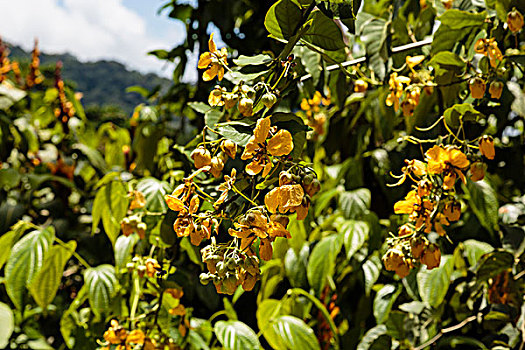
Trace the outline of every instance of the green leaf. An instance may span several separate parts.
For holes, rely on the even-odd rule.
[[[108,170],[106,163],[103,157],[99,151],[85,144],[81,143],[77,143],[72,145],[72,149],[77,150],[83,153],[87,158],[92,166],[100,170],[100,171],[107,172]]]
[[[346,191],[340,194],[339,199],[339,205],[346,219],[354,219],[358,218],[366,212],[370,205],[371,199],[371,193],[369,189],[364,188],[360,188],[352,191]]]
[[[457,55],[451,52],[446,51],[444,52],[440,52],[433,56],[429,63],[429,65],[438,66],[442,66],[446,67],[448,66],[452,66],[459,69],[463,69],[465,66],[465,62]]]
[[[354,12],[353,7],[353,0],[319,0],[316,5],[325,15],[331,18],[342,19],[356,19]]]
[[[11,230],[0,236],[0,247],[3,247],[0,250],[0,270],[7,260],[10,254],[12,247],[15,243],[21,237],[23,233],[31,227],[26,221],[20,221],[11,227]]]
[[[390,337],[387,336],[387,327],[384,325],[377,325],[367,331],[361,340],[357,347],[357,350],[367,350],[372,348],[383,349],[391,349],[391,342]]]
[[[306,350],[318,350],[320,347],[314,332],[303,320],[293,316],[280,316],[269,321],[269,324],[275,336],[272,341],[279,345],[276,347],[270,340],[269,342],[275,349],[286,349],[293,350],[297,349]]]
[[[346,252],[347,252],[347,259],[351,259],[352,256],[363,246],[364,242],[368,239],[370,228],[367,222],[362,221],[350,220],[346,220],[339,226],[338,230],[343,236],[343,240]]]
[[[368,297],[372,288],[375,283],[379,277],[382,267],[382,263],[378,256],[372,255],[366,260],[362,266],[363,272],[364,272],[365,292]]]
[[[106,264],[84,270],[85,284],[88,289],[88,294],[89,304],[95,313],[100,314],[109,308],[111,299],[115,292],[117,281],[115,274],[115,270],[113,266]]]
[[[250,125],[242,122],[230,122],[222,124],[218,127],[218,132],[224,137],[234,142],[240,146],[244,148],[253,134],[253,130]]]
[[[212,109],[212,107],[205,103],[201,102],[188,102],[188,106],[192,108],[195,111],[199,113],[205,114],[207,112]]]
[[[224,113],[220,110],[216,109],[212,109],[208,111],[207,111],[204,116],[205,124],[209,127],[214,129],[216,125],[220,120],[223,114]]]
[[[451,29],[456,30],[474,26],[480,26],[484,24],[486,17],[486,12],[484,11],[480,13],[474,13],[453,9],[449,10],[445,11],[443,15],[439,16],[438,19],[442,25],[445,25]]]
[[[304,288],[307,287],[307,274],[306,274],[308,263],[308,258],[310,251],[308,244],[304,244],[298,255],[294,248],[289,248],[285,255],[284,262],[286,274],[289,280],[292,287],[300,287]]]
[[[44,309],[52,302],[58,290],[65,266],[67,262],[71,257],[76,248],[77,244],[75,241],[70,241],[64,245],[66,246],[57,245],[53,246],[49,251],[38,274],[34,277],[28,289],[38,305]]]
[[[234,320],[228,321],[219,321],[215,324],[214,329],[217,338],[224,348],[228,350],[259,349],[260,349],[260,344],[256,334],[252,329],[242,322]]]
[[[302,18],[302,13],[299,7],[290,0],[280,0],[271,6],[266,15],[264,25],[270,34],[278,38],[287,39],[294,35],[294,31]]]
[[[475,266],[481,257],[481,256],[494,250],[494,249],[490,244],[471,239],[470,239],[463,242],[462,243],[464,247],[464,253],[468,261],[470,266]]]
[[[14,329],[14,316],[12,311],[10,307],[6,304],[0,302],[0,348],[6,348],[9,343],[9,340]]]
[[[332,276],[335,268],[335,261],[337,256],[341,249],[342,244],[341,235],[337,234],[333,234],[324,238],[314,247],[309,259],[307,269],[307,278],[310,285],[316,292],[318,296],[326,284],[328,276]]]
[[[475,182],[468,180],[467,185],[462,187],[468,195],[468,202],[472,210],[477,217],[481,225],[490,232],[493,233],[498,231],[498,211],[499,207],[496,193],[492,187],[484,180]]]
[[[17,170],[13,168],[7,168],[5,169],[0,169],[0,188],[2,188],[6,190],[10,190],[18,185],[21,179],[21,176]]]
[[[0,110],[4,110],[7,109],[17,102],[24,98],[27,94],[26,92],[17,88],[6,82],[0,83]]]
[[[229,320],[238,320],[238,317],[236,312],[231,302],[225,297],[223,299],[224,309]]]
[[[451,107],[446,109],[444,113],[444,117],[445,121],[450,128],[456,129],[460,127],[462,121],[477,121],[482,118],[484,118],[484,115],[476,110],[470,103],[465,103],[463,104],[456,104]]]
[[[514,261],[514,256],[510,253],[506,251],[502,250],[498,250],[493,252],[485,254],[481,257],[478,263],[476,270],[477,280],[482,281],[488,280],[489,278],[494,277],[504,271],[512,268]]]
[[[164,198],[164,196],[171,193],[171,189],[168,183],[157,179],[152,177],[145,177],[138,182],[136,189],[143,194],[146,200],[145,208],[151,212],[166,212],[167,208]]]
[[[55,237],[55,232],[53,227],[50,226],[44,229],[33,231],[21,238],[13,247],[9,256],[5,269],[5,275],[6,291],[16,308],[21,309],[24,307],[24,298],[25,288],[30,285],[33,279],[38,273],[42,266],[47,253]]]
[[[92,213],[93,218],[92,227],[92,233],[95,234],[101,218],[104,229],[113,246],[120,231],[120,221],[125,217],[128,207],[129,201],[125,184],[119,181],[114,181],[107,184],[98,190],[93,204]]]
[[[374,299],[373,310],[374,316],[378,324],[384,323],[389,317],[390,312],[392,307],[401,291],[401,288],[397,289],[394,285],[385,285],[382,289],[378,291]]]
[[[138,234],[134,233],[126,237],[123,235],[118,237],[115,244],[115,267],[117,272],[126,267],[126,265],[131,259],[131,253],[136,243],[138,242],[139,238]]]
[[[237,58],[233,60],[234,64],[238,66],[259,65],[268,64],[272,62],[272,57],[268,55],[264,54],[257,54],[259,55],[249,56],[241,55]]]
[[[312,22],[311,26],[304,36],[305,40],[325,50],[334,51],[346,47],[340,28],[329,18],[320,11],[313,11],[311,17]]]
[[[443,301],[449,287],[450,279],[454,266],[454,259],[449,255],[444,255],[441,259],[440,267],[429,270],[425,267],[421,267],[420,271],[417,274],[417,280],[419,293],[423,302],[436,309]]]

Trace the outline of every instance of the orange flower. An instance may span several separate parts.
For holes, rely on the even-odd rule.
[[[421,90],[419,87],[413,87],[407,94],[405,99],[401,104],[402,109],[404,117],[408,117],[413,115],[415,109],[419,103],[420,96]]]
[[[459,202],[456,201],[446,202],[444,209],[443,208],[443,213],[448,220],[453,221],[458,221],[460,217],[461,213],[461,206]]]
[[[411,82],[410,78],[403,76],[398,76],[397,72],[395,72],[390,75],[389,83],[390,93],[386,100],[386,106],[394,106],[394,110],[397,112],[399,108],[400,102],[399,104],[399,99],[400,99],[404,90],[403,84],[408,84]]]
[[[246,172],[250,175],[255,175],[263,171],[262,176],[266,178],[272,167],[272,163],[269,158],[269,155],[274,156],[279,156],[288,155],[294,148],[292,136],[287,130],[280,130],[273,135],[268,141],[266,141],[270,133],[270,128],[271,122],[269,116],[258,120],[254,130],[254,134],[250,139],[241,157],[242,160],[253,159],[246,167]]]
[[[424,238],[420,236],[416,236],[418,237],[413,237],[410,241],[411,253],[414,258],[420,258],[422,254],[426,248],[428,244],[428,241]]]
[[[405,181],[407,176],[411,178],[415,182],[419,181],[410,176],[413,174],[419,177],[426,174],[426,163],[418,160],[405,160],[406,165],[402,169],[403,174],[398,176],[392,175],[393,176],[400,179],[396,184],[387,185],[391,187],[395,186],[400,185]]]
[[[131,210],[143,208],[146,204],[146,200],[143,194],[139,191],[134,191],[130,193],[130,194],[132,198],[129,209]]]
[[[422,198],[418,196],[416,190],[411,190],[407,195],[404,200],[396,202],[394,206],[394,210],[396,214],[409,214],[409,221],[415,221],[415,225],[416,229],[418,229],[425,225],[425,232],[429,233],[431,229],[430,220],[430,215],[435,205],[430,201]]]
[[[469,166],[469,162],[465,154],[456,148],[449,147],[445,149],[445,148],[435,145],[425,153],[425,155],[428,161],[428,165],[427,169],[429,174],[444,174],[443,187],[446,190],[453,188],[456,178],[456,174],[466,184],[466,178],[461,170]]]
[[[354,92],[358,92],[363,93],[367,91],[368,87],[368,83],[365,81],[361,79],[359,79],[354,82]]]
[[[483,179],[485,175],[485,169],[486,167],[484,163],[478,161],[471,164],[470,169],[470,177],[472,181],[479,181]]]
[[[193,151],[192,151],[191,155],[190,155],[194,162],[195,167],[198,169],[202,168],[211,164],[211,154],[209,150],[207,150],[204,146],[200,146]]]
[[[494,159],[495,155],[494,141],[492,137],[488,135],[484,135],[480,140],[479,143],[479,147],[481,152],[483,156],[490,160]]]
[[[404,278],[409,274],[411,267],[410,263],[406,260],[404,255],[402,251],[395,247],[388,250],[386,254],[384,255],[382,259],[386,269],[390,271],[394,271],[400,278]]]
[[[444,214],[440,213],[438,213],[434,221],[434,226],[435,232],[439,234],[440,236],[444,236],[446,233],[446,232],[443,227],[443,225],[449,226],[449,223],[446,216]]]
[[[469,87],[472,97],[476,99],[480,99],[483,98],[486,90],[486,84],[484,80],[478,77],[476,77],[469,80]]]
[[[228,193],[233,187],[234,184],[236,180],[236,170],[237,169],[233,168],[230,176],[226,175],[224,177],[225,182],[218,186],[218,190],[222,192],[218,199],[214,204],[214,207],[217,207],[225,201],[227,197]]]
[[[265,197],[265,205],[271,213],[275,213],[279,208],[282,213],[290,212],[297,212],[297,219],[302,220],[307,216],[309,204],[303,206],[304,191],[302,186],[298,184],[285,184],[287,185],[282,185],[271,190]]]
[[[486,39],[480,38],[475,44],[475,52],[488,56],[490,63],[492,67],[496,67],[499,61],[503,59],[503,55],[498,47],[496,41],[495,43],[495,38]]]
[[[427,269],[430,270],[439,267],[441,259],[441,253],[439,248],[438,246],[434,244],[430,244],[425,250],[422,256],[421,257],[421,263],[427,265]]]
[[[495,99],[499,99],[501,97],[503,89],[504,84],[500,81],[492,81],[489,87],[489,92],[491,96],[491,98]]]
[[[198,62],[198,69],[206,69],[203,74],[203,81],[209,81],[213,79],[217,76],[219,80],[222,80],[224,73],[224,66],[227,66],[227,49],[223,48],[219,51],[216,46],[213,40],[213,33],[212,33],[208,42],[209,48],[209,52],[202,53]]]

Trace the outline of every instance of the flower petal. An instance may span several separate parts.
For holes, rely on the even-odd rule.
[[[254,130],[254,134],[256,143],[264,143],[268,135],[270,130],[271,122],[269,117],[265,117],[267,118],[262,118],[258,120],[256,126]]]
[[[267,208],[271,213],[275,213],[278,207],[280,199],[280,195],[281,189],[280,187],[276,187],[268,193],[266,195],[264,201]]]
[[[206,52],[202,54],[201,55],[198,62],[198,68],[203,69],[208,67],[211,63],[211,54],[210,52]]]
[[[292,136],[289,131],[280,129],[268,142],[267,149],[270,154],[274,156],[281,156],[289,154],[294,148]]]

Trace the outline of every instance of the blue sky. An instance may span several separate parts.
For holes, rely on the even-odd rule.
[[[149,50],[160,49],[170,49],[184,41],[185,29],[182,23],[167,17],[167,10],[160,15],[156,14],[166,0],[12,0],[2,3],[3,18],[0,22],[0,35],[8,41],[30,50],[35,37],[39,38],[41,50],[51,53],[69,52],[85,62],[101,59],[112,59],[126,64],[129,68],[145,72],[154,72],[167,77],[171,75],[172,67],[146,54]]]

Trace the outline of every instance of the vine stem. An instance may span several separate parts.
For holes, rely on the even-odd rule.
[[[90,264],[84,259],[74,250],[73,250],[63,241],[57,237],[55,237],[54,240],[60,245],[69,251],[73,253],[72,254],[80,263],[82,265],[86,268],[88,269],[91,268]]]
[[[391,51],[393,53],[397,53],[407,51],[416,48],[422,47],[428,45],[432,43],[432,39],[428,39],[404,45],[393,47]],[[361,57],[356,59],[343,62],[339,64],[330,65],[325,68],[325,70],[330,71],[346,67],[355,65],[366,62],[367,58],[368,57]],[[302,82],[311,78],[312,78],[311,74],[306,74],[300,78],[301,83]]]
[[[298,295],[302,296],[306,298],[314,304],[321,312],[328,323],[332,332],[335,344],[334,345],[335,349],[339,349],[339,343],[338,330],[335,324],[327,310],[320,300],[303,290],[299,288],[295,288],[293,289],[289,289],[288,292],[289,295]]]
[[[477,319],[477,315],[474,315],[467,318],[461,322],[456,325],[446,328],[441,329],[439,333],[438,333],[432,338],[426,342],[418,346],[419,347],[412,348],[412,350],[422,350],[427,347],[431,345],[441,338],[443,335],[454,331],[460,329],[466,325],[472,322]]]

